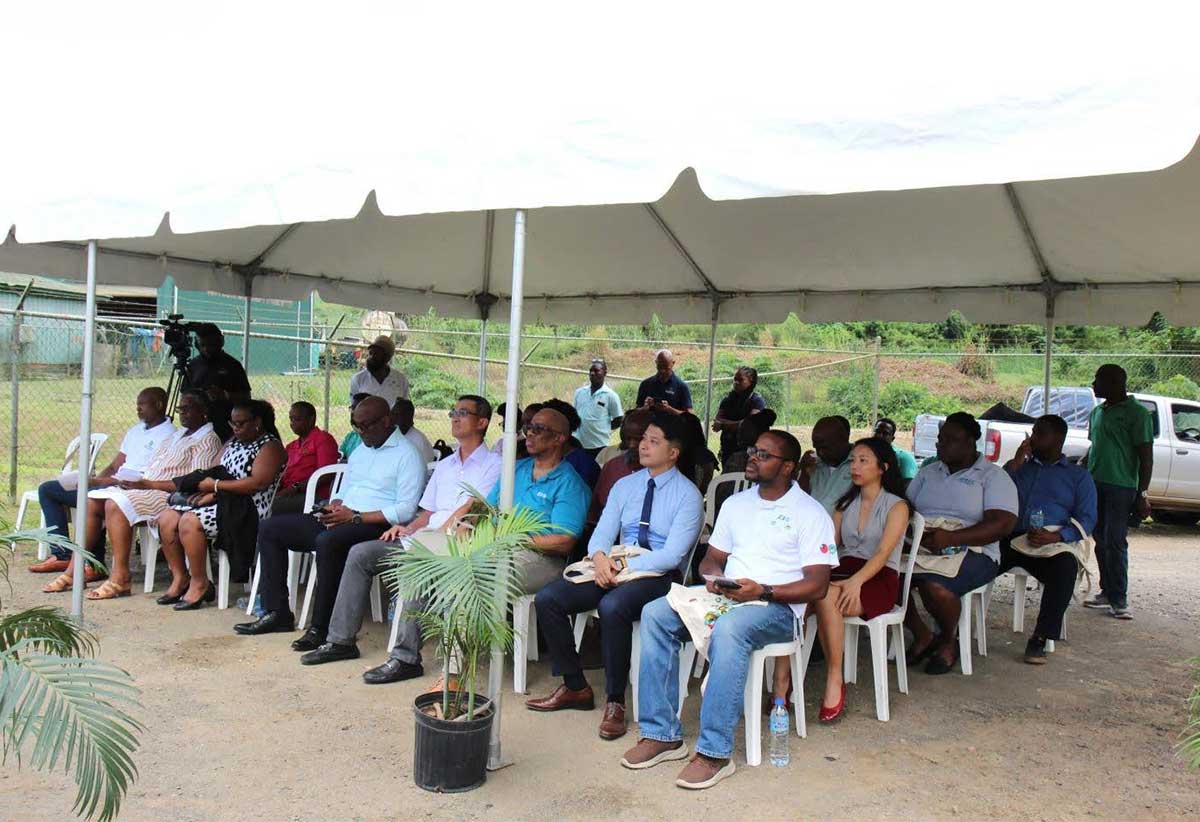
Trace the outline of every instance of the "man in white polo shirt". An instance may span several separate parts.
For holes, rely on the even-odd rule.
[[[603,358],[594,358],[589,369],[589,384],[576,389],[573,399],[573,404],[581,420],[581,424],[576,434],[584,450],[594,457],[609,444],[612,431],[620,428],[623,412],[621,401],[617,393],[605,384],[607,365]]]
[[[774,429],[760,435],[751,451],[745,477],[757,485],[728,498],[722,506],[700,570],[710,592],[723,594],[741,604],[718,617],[713,628],[709,648],[710,671],[700,711],[700,729],[695,755],[679,775],[675,784],[691,790],[707,788],[733,773],[734,731],[743,713],[743,688],[752,652],[769,644],[790,641],[806,603],[825,597],[832,566],[838,565],[834,526],[827,512],[792,480],[802,454],[798,441],[789,433]],[[665,597],[648,604],[641,612],[639,694],[640,741],[620,761],[626,768],[645,769],[666,761],[685,759],[688,753],[677,714],[679,649],[690,637],[686,627]],[[715,585],[718,578],[732,579],[738,587],[732,589]]]
[[[391,362],[395,353],[395,343],[389,335],[381,334],[368,347],[364,367],[351,377],[349,393],[351,397],[360,393],[364,393],[384,398],[390,409],[399,398],[408,398],[410,391],[408,378],[404,373],[391,367]]]
[[[498,482],[503,458],[483,445],[492,410],[487,400],[477,395],[463,395],[450,412],[451,431],[459,446],[452,454],[438,462],[419,502],[418,514],[411,522],[391,528],[378,539],[356,544],[351,548],[341,580],[325,643],[301,657],[301,664],[313,665],[359,657],[356,639],[364,614],[364,605],[373,577],[381,572],[383,558],[395,547],[396,541],[414,536],[432,550],[439,535],[466,513],[473,501],[464,484],[486,496]],[[402,618],[396,644],[386,662],[366,672],[363,679],[369,684],[384,684],[421,675],[420,650],[422,639],[419,621],[414,617]],[[412,612],[421,610],[421,604],[404,602],[396,606]]]

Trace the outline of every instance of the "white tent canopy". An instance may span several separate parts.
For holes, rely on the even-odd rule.
[[[1200,147],[1165,170],[1022,183],[714,201],[703,193],[693,172],[685,171],[665,195],[654,202],[541,208],[531,214],[525,286],[527,313],[543,321],[644,322],[653,311],[668,322],[707,322],[716,296],[723,321],[777,321],[792,310],[803,320],[941,320],[952,307],[990,322],[1041,322],[1046,283],[1069,296],[1056,302],[1057,321],[1084,324],[1141,323],[1156,309],[1178,324],[1188,323],[1200,310],[1200,246],[1191,239],[1200,216]],[[169,271],[182,287],[245,293],[244,274],[253,274],[256,296],[295,299],[316,288],[326,300],[418,312],[431,306],[450,316],[478,316],[480,294],[507,302],[512,218],[511,210],[384,216],[372,195],[355,218],[175,234],[165,220],[153,236],[100,240],[100,265],[105,282],[155,284]],[[0,248],[0,270],[71,277],[82,275],[80,243],[20,244],[12,238]]]

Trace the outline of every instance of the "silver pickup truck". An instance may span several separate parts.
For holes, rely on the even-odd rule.
[[[1200,521],[1200,402],[1134,392],[1134,397],[1151,412],[1154,424],[1154,465],[1148,494],[1155,520],[1164,523],[1193,525]],[[1096,400],[1090,388],[1052,388],[1050,408],[1068,421],[1069,431],[1064,451],[1069,459],[1076,460],[1087,454],[1089,446],[1087,421]],[[1002,464],[1008,461],[1032,428],[1032,424],[979,420],[983,432],[977,447],[989,460]],[[914,426],[914,453],[919,461],[936,454],[936,436],[944,417],[933,415],[919,415]],[[1032,417],[1041,415],[1041,387],[1032,387],[1027,392],[1022,412]]]

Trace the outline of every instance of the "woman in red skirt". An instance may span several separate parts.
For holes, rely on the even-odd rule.
[[[843,675],[844,619],[849,616],[870,619],[891,610],[898,600],[900,558],[910,514],[894,449],[882,439],[872,437],[856,441],[851,453],[851,489],[836,503],[833,515],[840,563],[833,571],[825,598],[812,604],[818,619],[818,633],[826,661],[826,685],[819,717],[820,722],[831,722],[839,718],[845,711],[845,687]]]

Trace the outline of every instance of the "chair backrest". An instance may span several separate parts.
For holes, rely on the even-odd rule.
[[[101,450],[108,438],[108,433],[92,433],[90,437],[88,471],[89,475],[94,474],[96,461]],[[79,443],[79,437],[75,436],[69,443],[65,453],[63,471],[65,473],[77,467],[74,463],[77,454]]]
[[[337,463],[319,468],[311,475],[306,486],[304,512],[310,511],[316,501],[316,493],[320,481],[326,477],[332,476],[333,480],[330,490],[330,498],[336,498],[340,492],[348,467],[346,463]]]
[[[915,565],[915,560],[925,527],[925,517],[915,510],[911,513],[909,530],[911,538],[906,534],[905,540],[911,546],[907,556],[901,555],[904,568],[900,609],[904,613],[907,609],[912,577]]]
[[[723,485],[733,484],[732,493],[737,493],[748,487],[750,483],[742,472],[731,472],[722,474],[712,479],[708,487],[705,499],[705,526],[710,533],[715,523],[717,504],[717,490]]]
[[[694,563],[695,554],[699,546],[701,534],[698,535],[687,555],[686,565],[684,566],[683,583],[686,586],[694,584],[692,578],[692,571]]]

